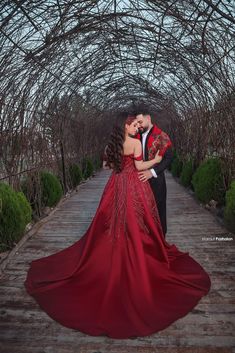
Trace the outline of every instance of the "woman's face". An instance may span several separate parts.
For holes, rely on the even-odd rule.
[[[126,124],[125,125],[126,132],[131,136],[134,137],[138,132],[138,126],[137,119],[134,119],[130,125]]]

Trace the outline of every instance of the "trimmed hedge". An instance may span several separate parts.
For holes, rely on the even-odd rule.
[[[181,184],[185,186],[185,187],[192,186],[191,182],[192,180],[193,172],[194,174],[193,162],[191,159],[183,164],[182,170],[180,176],[180,180]]]
[[[82,177],[82,172],[80,168],[77,164],[74,164],[70,165],[69,169],[70,183],[72,188],[76,187],[82,180],[83,176]]]
[[[60,183],[58,178],[53,174],[47,171],[41,171],[40,174],[40,180],[42,191],[42,202],[43,206],[47,206],[52,207],[56,205],[62,197],[63,193],[62,187]]]
[[[31,217],[32,211],[30,205],[24,195],[20,192],[16,192],[8,185],[4,183],[0,183],[0,251],[5,251],[11,249],[16,242],[21,238],[24,232],[26,225],[31,221]]]
[[[180,159],[176,152],[174,152],[174,155],[173,160],[171,164],[171,169],[170,169],[173,176],[178,177],[180,176],[182,170],[183,164],[183,163]]]
[[[235,232],[235,179],[231,184],[229,189],[227,190],[225,198],[226,200],[225,208],[224,213],[224,218],[226,226],[233,232]]]
[[[82,164],[82,173],[84,178],[86,179],[93,175],[94,169],[94,167],[92,161],[88,158],[84,158]]]
[[[201,202],[207,203],[213,199],[220,203],[224,203],[225,191],[223,183],[222,171],[221,170],[220,160],[217,158],[210,158],[202,163],[197,169],[193,176],[192,181],[196,196]]]
[[[101,168],[102,166],[102,160],[98,157],[96,157],[93,162],[93,163],[95,170],[97,170]]]
[[[30,204],[23,192],[19,191],[21,192],[16,192],[16,195],[18,199],[20,206],[23,212],[25,222],[25,226],[26,225],[31,222],[32,218],[32,209]]]
[[[42,192],[40,182],[40,174],[37,172],[27,175],[21,182],[21,190],[26,197],[30,204],[32,208],[33,212],[33,218],[36,215],[40,216],[41,204],[42,195],[41,194]]]

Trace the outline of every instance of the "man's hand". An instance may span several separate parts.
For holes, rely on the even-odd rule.
[[[139,178],[141,181],[145,182],[152,177],[153,177],[153,176],[150,170],[146,170],[144,171],[138,172]]]

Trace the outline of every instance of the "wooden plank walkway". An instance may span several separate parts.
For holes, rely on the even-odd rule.
[[[72,244],[82,236],[89,225],[96,210],[104,187],[110,174],[108,170],[100,170],[96,176],[80,186],[79,190],[56,209],[54,213],[46,218],[33,236],[27,239],[14,255],[10,259],[5,268],[0,283],[0,353],[7,353],[113,353],[164,353],[234,353],[235,339],[235,285],[234,278],[235,270],[234,265],[235,241],[220,241],[212,238],[229,235],[228,231],[220,225],[211,213],[199,205],[185,188],[178,184],[168,171],[166,172],[168,193],[167,197],[168,217],[168,225],[167,242],[176,244],[182,251],[188,251],[194,258],[200,262],[210,275],[212,282],[211,290],[188,315],[180,319],[164,330],[150,336],[136,339],[117,340],[106,337],[93,337],[65,327],[54,321],[42,311],[32,297],[26,293],[23,284],[30,262],[34,259],[49,255]],[[234,240],[234,235],[230,233]]]

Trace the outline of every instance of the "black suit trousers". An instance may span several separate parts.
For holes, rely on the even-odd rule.
[[[164,236],[164,238],[167,232],[167,228],[166,209],[166,198],[167,194],[166,181],[164,172],[162,172],[155,178],[153,177],[149,179],[149,182],[153,192],[157,205],[160,219]]]

